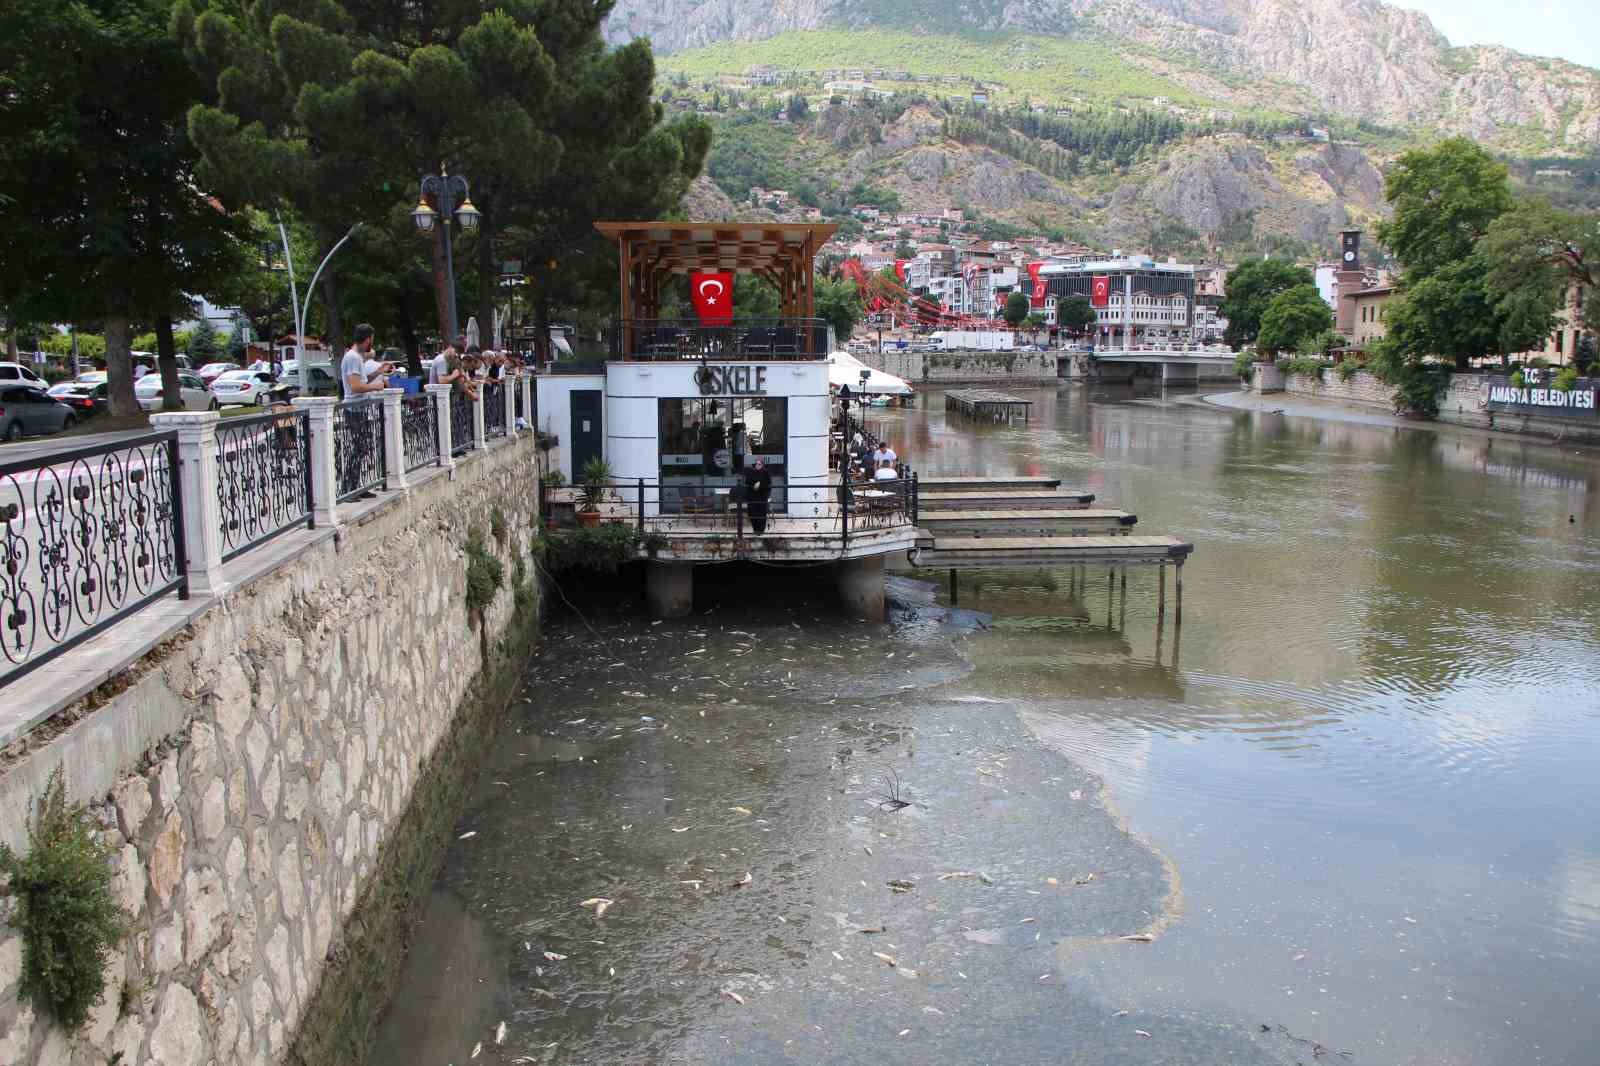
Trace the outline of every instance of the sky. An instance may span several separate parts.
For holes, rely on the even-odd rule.
[[[1389,0],[1397,6],[1424,12],[1453,45],[1496,44],[1534,55],[1558,57],[1600,69],[1600,3],[1595,0],[1521,0],[1509,3],[1504,0]]]

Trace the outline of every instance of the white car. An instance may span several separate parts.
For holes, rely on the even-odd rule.
[[[0,385],[13,384],[21,384],[44,390],[47,386],[32,369],[20,363],[14,362],[0,362]]]
[[[193,411],[216,410],[221,405],[198,376],[189,372],[180,372],[178,376],[183,409]],[[135,396],[141,408],[148,412],[162,411],[162,382],[159,374],[148,374],[135,383]]]
[[[199,369],[198,376],[208,385],[223,374],[241,369],[237,364],[230,362],[215,362],[206,364]]]
[[[77,384],[85,386],[94,386],[104,384],[108,381],[108,372],[101,370],[92,370],[80,374],[76,380]]]
[[[211,392],[222,405],[260,405],[275,383],[270,373],[246,370],[233,370],[221,374],[211,382]]]

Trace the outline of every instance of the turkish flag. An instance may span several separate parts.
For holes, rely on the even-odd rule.
[[[901,283],[905,283],[907,276],[907,266],[910,260],[898,259],[894,263],[895,272]]]
[[[1045,302],[1047,289],[1047,284],[1041,273],[1042,268],[1045,264],[1041,262],[1027,263],[1027,269],[1032,281],[1032,291],[1031,306],[1036,307],[1043,307]]]
[[[1092,287],[1091,306],[1098,308],[1103,308],[1109,306],[1110,286],[1110,277],[1101,275],[1092,277]]]
[[[691,273],[690,282],[692,302],[703,326],[724,326],[733,323],[733,288],[734,276],[731,272]]]

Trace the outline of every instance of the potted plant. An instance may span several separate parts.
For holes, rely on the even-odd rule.
[[[613,477],[613,472],[608,462],[599,456],[590,459],[583,467],[580,474],[579,506],[576,515],[579,526],[594,527],[600,524],[599,504],[604,500],[607,488]]]

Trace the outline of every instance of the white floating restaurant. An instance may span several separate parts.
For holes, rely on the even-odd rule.
[[[569,486],[583,482],[585,467],[598,457],[610,466],[610,478],[596,491],[548,490],[552,521],[576,520],[636,523],[649,559],[648,594],[658,616],[683,615],[692,605],[694,568],[736,560],[833,567],[845,608],[870,619],[883,617],[883,558],[915,546],[916,490],[913,479],[851,485],[830,462],[845,430],[830,397],[829,328],[815,315],[813,257],[836,229],[832,224],[770,224],[662,222],[600,222],[595,228],[618,245],[620,306],[606,363],[538,377],[535,428],[552,440],[551,463]],[[740,272],[765,278],[780,294],[777,317],[745,318],[735,304],[734,279]],[[742,490],[759,459],[772,480],[762,531]],[[668,285],[680,293],[686,276],[694,317],[663,316]]]

